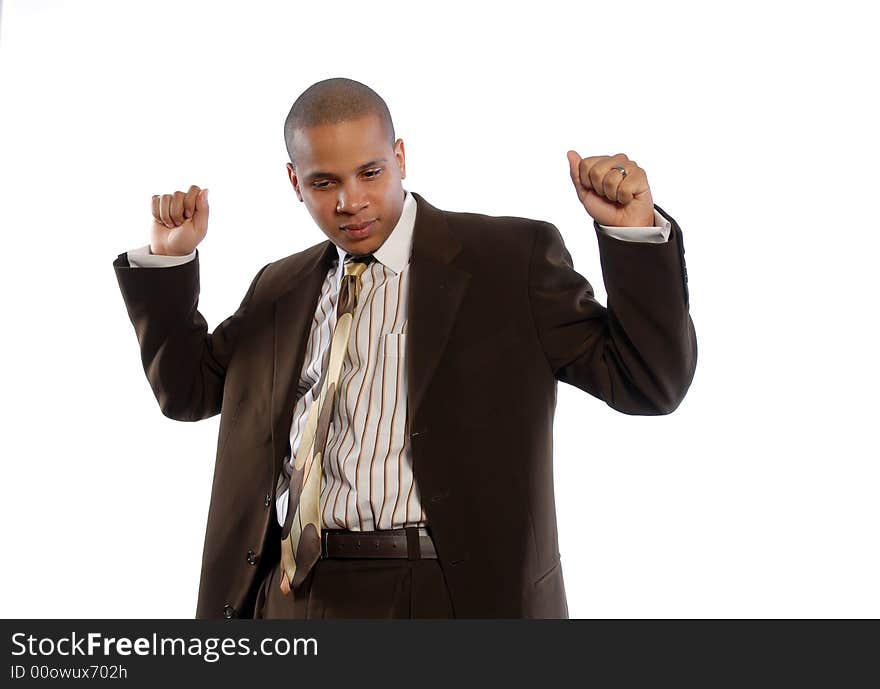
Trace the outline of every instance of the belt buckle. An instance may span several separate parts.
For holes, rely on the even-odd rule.
[[[321,535],[322,557],[326,559],[328,556],[327,540],[328,534],[328,530],[322,528]]]

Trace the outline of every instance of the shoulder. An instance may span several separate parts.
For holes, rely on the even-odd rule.
[[[332,248],[332,257],[336,257],[335,249],[329,241],[325,240],[303,250],[271,262],[262,267],[254,279],[255,287],[260,298],[271,301],[295,285],[299,280],[319,269],[322,274],[327,271],[321,267]]]
[[[512,215],[492,215],[474,212],[442,211],[451,230],[462,243],[464,247],[474,250],[491,249],[503,251],[530,252],[538,235],[555,232],[555,227],[547,221]]]
[[[451,210],[435,206],[417,192],[412,192],[418,204],[416,223],[418,227],[420,220],[430,226],[437,225],[438,221],[448,227],[453,234],[464,242],[480,242],[487,239],[503,240],[507,243],[529,243],[541,226],[550,225],[544,221],[513,215],[493,215],[476,212]]]

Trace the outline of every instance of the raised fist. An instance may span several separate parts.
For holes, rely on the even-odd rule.
[[[156,195],[152,196],[152,210],[153,220],[151,232],[150,251],[156,255],[182,256],[191,253],[206,235],[207,231],[209,209],[207,200],[208,190],[192,185],[187,192],[176,191],[172,194]]]

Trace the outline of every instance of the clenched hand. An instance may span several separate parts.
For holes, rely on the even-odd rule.
[[[207,197],[209,191],[192,184],[187,192],[176,191],[172,194],[156,195],[152,196],[152,210],[153,220],[151,233],[150,250],[155,255],[180,256],[190,254],[204,238],[207,232],[209,210]]]

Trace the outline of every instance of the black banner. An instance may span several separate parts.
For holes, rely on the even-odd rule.
[[[364,688],[418,686],[424,683],[469,686],[476,678],[517,682],[565,682],[566,687],[602,678],[617,686],[664,680],[712,686],[721,681],[747,682],[749,686],[789,684],[797,676],[832,686],[874,686],[879,678],[872,652],[876,651],[880,628],[875,621],[640,621],[556,620],[537,621],[451,620],[204,621],[186,620],[5,620],[0,622],[6,641],[5,687],[44,681],[56,683],[69,681],[156,687],[157,682],[198,681],[228,684],[269,680],[323,682],[335,687],[338,682],[366,682]]]

